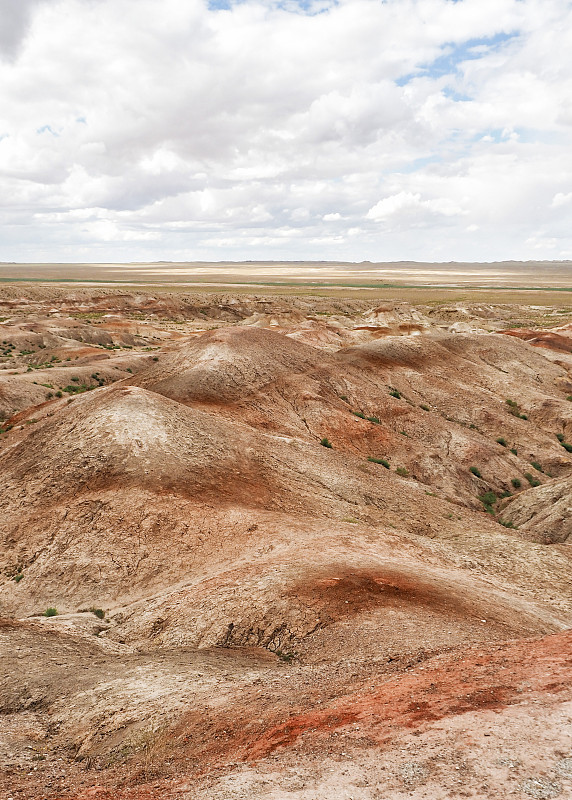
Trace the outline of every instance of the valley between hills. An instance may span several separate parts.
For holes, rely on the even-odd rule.
[[[0,795],[7,800],[332,800],[571,797],[572,789],[572,306],[479,299],[406,299],[334,294],[175,291],[170,288],[46,286],[4,283],[0,292]]]

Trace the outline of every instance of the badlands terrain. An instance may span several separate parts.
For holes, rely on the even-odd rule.
[[[336,292],[331,296],[159,289],[4,284],[0,288],[0,793],[7,800],[148,800],[400,800],[404,798],[570,798],[572,790],[572,300],[564,294],[450,296]]]

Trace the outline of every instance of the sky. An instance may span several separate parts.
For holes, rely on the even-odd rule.
[[[572,259],[572,0],[168,0],[0,0],[0,262],[97,262],[209,260],[470,261]]]

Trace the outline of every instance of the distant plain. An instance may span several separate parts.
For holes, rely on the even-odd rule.
[[[268,262],[197,262],[117,263],[0,263],[0,283],[12,282],[111,286],[134,285],[160,288],[208,291],[230,290],[234,293],[311,294],[320,295],[334,293],[339,296],[394,299],[398,297],[414,302],[473,299],[477,301],[561,305],[572,303],[572,261],[509,261],[484,263],[436,262],[363,262],[357,263],[326,261]]]

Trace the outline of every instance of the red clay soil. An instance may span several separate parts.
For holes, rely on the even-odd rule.
[[[572,337],[562,335],[552,331],[545,331],[530,329],[515,329],[511,330],[500,331],[506,335],[515,337],[527,342],[533,346],[566,353],[572,353]]]
[[[255,761],[264,758],[279,748],[290,746],[306,733],[313,734],[304,740],[304,747],[318,748],[332,732],[354,723],[360,722],[360,737],[366,735],[380,747],[398,729],[415,729],[427,723],[472,711],[499,709],[522,701],[524,694],[543,692],[572,694],[572,630],[535,640],[517,640],[490,647],[442,656],[419,666],[410,675],[402,675],[379,684],[379,678],[372,678],[365,690],[362,683],[347,689],[347,693],[324,708],[307,713],[294,714],[281,722],[254,731],[248,721],[260,714],[249,704],[237,718],[219,717],[220,730],[211,732],[212,740],[203,750],[203,761],[215,767],[225,762]],[[193,748],[202,737],[194,725],[186,729],[184,721],[179,728],[179,735],[194,742]],[[234,730],[233,739],[222,735],[222,742],[217,741],[219,734]]]
[[[331,753],[332,736],[342,736],[345,750],[354,746],[385,750],[390,747],[399,735],[429,730],[434,722],[472,712],[501,711],[509,706],[529,703],[531,696],[542,703],[572,699],[572,634],[571,630],[534,640],[522,640],[442,655],[419,665],[410,672],[389,679],[376,677],[346,687],[345,693],[320,709],[302,713],[293,712],[291,696],[285,693],[263,707],[254,694],[246,693],[241,706],[209,718],[198,714],[186,715],[169,734],[169,759],[178,761],[177,777],[162,778],[155,768],[153,783],[141,782],[141,768],[123,776],[101,773],[96,785],[72,795],[66,793],[65,800],[143,800],[175,796],[183,779],[186,788],[208,775],[243,764],[259,762],[272,754],[274,759],[295,746],[297,759]],[[158,743],[158,753],[166,746],[164,740]],[[109,789],[110,780],[119,784]]]
[[[438,658],[436,664],[422,665],[412,675],[392,680],[366,692],[360,690],[336,701],[326,709],[296,716],[279,725],[272,727],[256,740],[245,744],[241,754],[244,759],[255,760],[265,757],[278,748],[291,745],[307,731],[312,731],[314,740],[355,722],[360,722],[360,737],[367,730],[369,737],[380,746],[392,735],[395,728],[415,729],[424,724],[471,711],[498,710],[522,701],[524,684],[528,692],[570,693],[572,688],[572,630],[534,641],[524,640],[506,643],[498,647],[470,651],[464,658]]]

